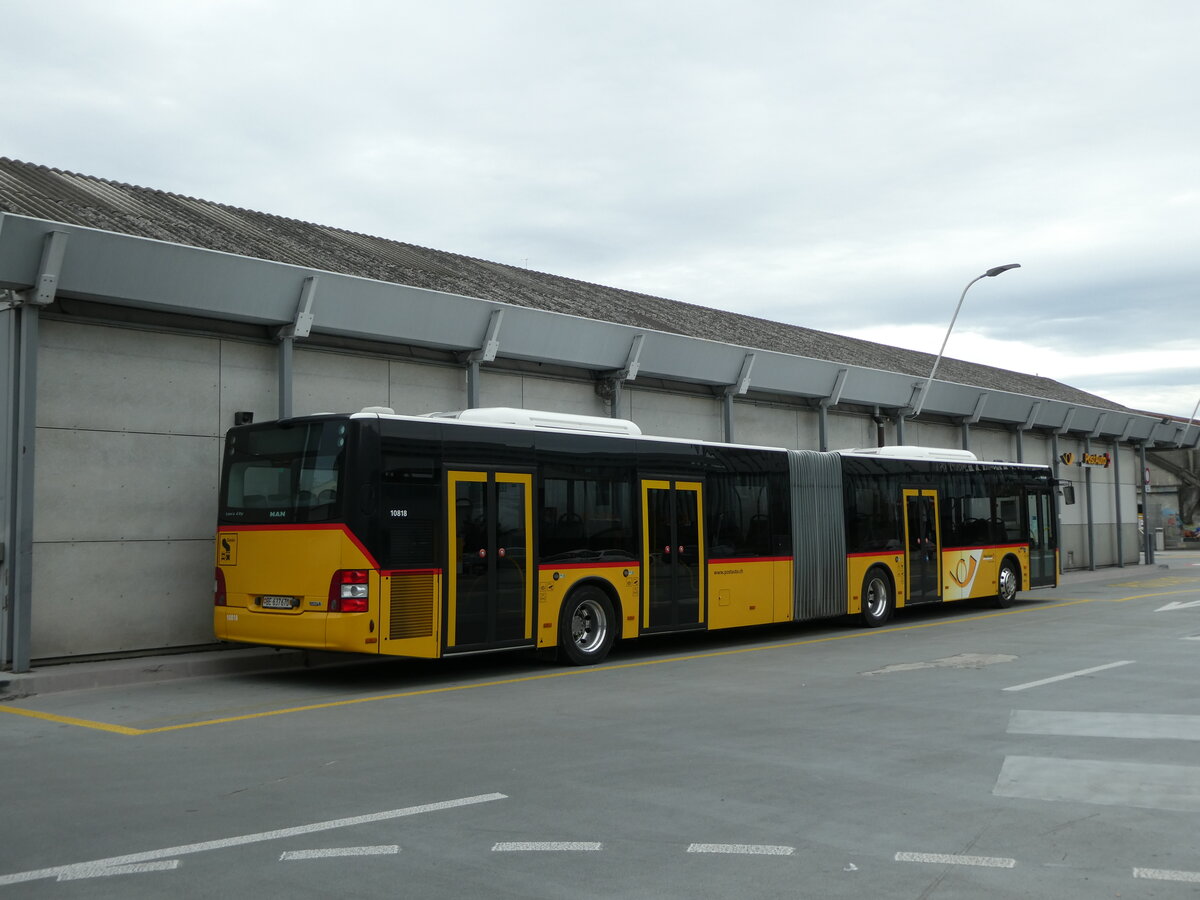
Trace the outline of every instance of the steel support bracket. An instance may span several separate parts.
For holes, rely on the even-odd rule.
[[[313,275],[304,279],[296,314],[293,322],[280,328],[277,333],[277,339],[284,340],[289,338],[296,339],[303,339],[309,337],[314,320],[312,309],[319,276]]]
[[[1033,402],[1031,405],[1030,411],[1024,423],[1018,426],[1018,431],[1028,431],[1032,429],[1042,406],[1042,401],[1038,400]]]
[[[67,232],[57,231],[50,231],[45,234],[38,272],[34,285],[24,290],[14,290],[10,289],[0,292],[0,311],[25,306],[42,308],[51,305],[55,300],[62,269],[68,237]]]
[[[751,382],[751,373],[755,359],[755,353],[747,353],[744,357],[736,382],[725,387],[724,392],[726,396],[743,395],[748,392]]]
[[[1063,422],[1059,427],[1054,430],[1054,434],[1059,435],[1065,435],[1069,432],[1070,426],[1076,411],[1076,407],[1069,407],[1065,413]]]
[[[500,346],[499,335],[504,313],[503,309],[494,309],[491,313],[487,329],[480,348],[473,351],[467,357],[467,362],[474,363],[491,362],[495,360]]]
[[[837,406],[840,402],[849,371],[847,368],[841,368],[837,372],[829,394],[819,400],[820,407],[827,409],[834,406]]]

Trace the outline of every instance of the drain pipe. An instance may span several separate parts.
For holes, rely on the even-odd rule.
[[[886,431],[885,426],[886,420],[881,413],[880,406],[875,406],[873,410],[872,418],[876,425],[877,446],[882,447],[886,446]]]

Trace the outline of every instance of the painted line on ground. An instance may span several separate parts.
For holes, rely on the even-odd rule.
[[[1012,609],[979,615],[958,617],[911,625],[887,627],[802,640],[661,658],[636,662],[605,665],[482,682],[385,694],[347,700],[333,701],[214,719],[143,729],[139,729],[8,706],[0,705],[0,713],[9,713],[61,724],[66,724],[130,736],[142,736],[304,712],[332,709],[360,704],[511,685],[569,677],[587,677],[613,671],[786,649],[852,639],[879,638],[889,634],[923,629],[966,624],[1006,616],[1054,610],[1076,605],[1099,602],[1117,603],[1146,598],[1194,592],[1190,589],[1127,596],[1122,598],[1083,598]]]
[[[1200,872],[1182,871],[1141,868],[1134,867],[1132,876],[1136,878],[1165,881],[1200,883]]]
[[[737,844],[720,844],[692,843],[687,849],[687,853],[755,855],[790,856],[794,854],[796,848],[788,846]]]
[[[1131,664],[1137,661],[1124,660],[1072,672],[1035,681],[1004,688],[1001,690],[1009,692],[1021,691],[1090,674]]]
[[[1007,731],[1011,734],[1040,734],[1087,737],[1111,737],[1140,740],[1177,740],[1200,741],[1200,715],[1062,711],[1042,710],[1012,710]]]
[[[280,861],[288,861],[329,858],[363,856],[393,855],[400,853],[400,847],[396,845],[380,845],[378,846],[368,846],[314,849],[283,852],[280,857]]]
[[[128,865],[111,866],[86,864],[70,868],[57,876],[58,882],[110,876],[134,874],[173,870],[179,867],[180,861],[175,859]]]
[[[1156,612],[1167,611],[1172,611],[1180,609],[1185,609],[1200,606],[1200,600],[1194,600],[1185,602],[1176,601],[1172,601],[1157,609]]]
[[[1089,804],[1196,813],[1200,811],[1200,766],[1124,762],[1090,759],[1073,759],[1021,756],[1006,756],[992,792],[995,796],[1034,800],[1080,802]]]
[[[953,854],[941,854],[910,852],[898,852],[895,856],[895,861],[904,862],[930,863],[944,865],[953,865],[998,868],[1013,868],[1017,865],[1015,859],[1007,858],[972,856]]]
[[[603,844],[599,842],[577,842],[555,841],[539,842],[519,841],[517,842],[498,842],[493,845],[492,852],[596,852],[603,850]]]
[[[0,886],[38,880],[86,869],[106,869],[160,860],[165,858],[239,846],[371,823],[508,799],[506,794],[492,793],[356,816],[269,831],[243,835],[78,863],[4,875],[0,875]]]
[[[145,733],[143,730],[112,724],[66,716],[7,706],[0,706],[0,711],[30,718],[57,723],[110,732],[128,736],[137,736]]]

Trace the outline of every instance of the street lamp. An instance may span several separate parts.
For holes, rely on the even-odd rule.
[[[981,275],[971,280],[964,288],[954,312],[945,336],[930,373],[922,389],[916,406],[912,414],[914,416],[919,415],[923,407],[930,387],[939,365],[950,335],[968,290],[974,283],[986,277],[994,277],[1011,269],[1019,268],[1021,264],[1013,263],[991,268]]]
[[[1191,426],[1195,423],[1197,411],[1200,411],[1200,400],[1198,400],[1187,423],[1184,428],[1182,437],[1180,441],[1180,446],[1185,443]]]

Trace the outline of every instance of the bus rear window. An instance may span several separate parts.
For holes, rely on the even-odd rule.
[[[264,524],[269,523],[323,522],[341,518],[341,497],[348,423],[335,421],[234,430],[227,436],[220,519],[224,523]]]

